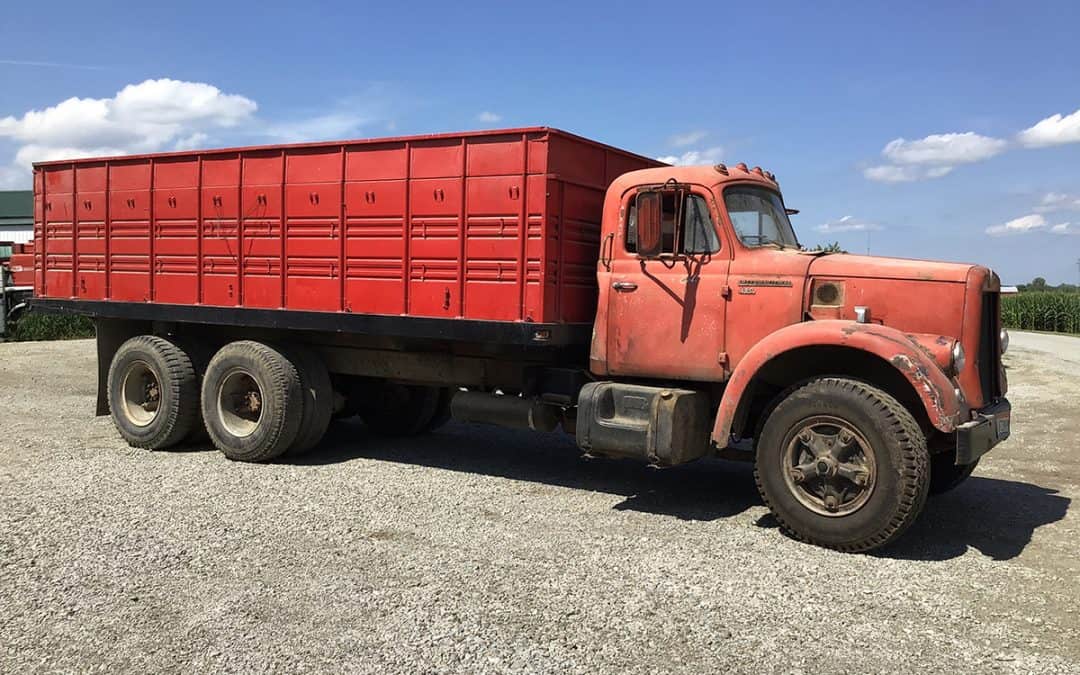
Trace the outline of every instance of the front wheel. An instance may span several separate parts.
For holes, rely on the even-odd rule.
[[[887,393],[862,382],[842,378],[818,378],[791,391],[773,408],[758,439],[755,474],[760,493],[785,532],[797,539],[840,551],[863,552],[882,547],[896,540],[918,516],[926,500],[930,482],[929,459],[925,438],[911,413]]]

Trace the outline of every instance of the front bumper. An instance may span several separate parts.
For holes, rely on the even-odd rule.
[[[975,412],[974,420],[958,426],[956,434],[956,465],[971,464],[995,446],[1009,437],[1011,424],[1011,405],[1007,399],[1003,398],[993,404]]]

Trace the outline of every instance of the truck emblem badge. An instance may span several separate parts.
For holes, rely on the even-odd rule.
[[[792,281],[785,279],[742,279],[737,282],[740,287],[792,287]]]

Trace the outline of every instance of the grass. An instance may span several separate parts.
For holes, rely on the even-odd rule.
[[[78,315],[46,314],[30,312],[19,319],[15,324],[8,337],[11,341],[33,341],[89,338],[95,335],[93,322],[87,317]]]

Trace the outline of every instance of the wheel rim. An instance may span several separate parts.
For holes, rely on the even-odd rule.
[[[151,424],[156,418],[159,412],[161,396],[161,384],[156,372],[150,364],[141,360],[131,362],[123,377],[121,404],[126,418],[134,425],[140,427],[145,427]]]
[[[223,378],[218,388],[217,403],[218,418],[227,432],[236,437],[245,437],[251,435],[257,428],[262,416],[264,399],[262,390],[257,381],[250,373],[242,369],[233,369]]]
[[[788,488],[800,503],[815,513],[832,517],[848,515],[857,511],[867,503],[876,485],[876,463],[872,446],[855,426],[843,419],[831,416],[815,416],[802,421],[786,436],[781,469]]]

